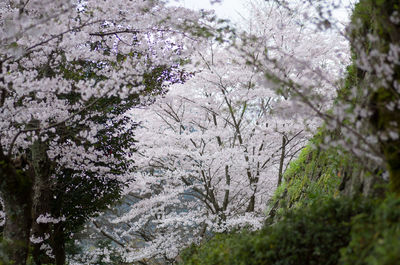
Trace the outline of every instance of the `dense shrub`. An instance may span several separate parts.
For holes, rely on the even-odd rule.
[[[341,250],[342,255],[340,264],[347,265],[393,265],[400,264],[400,199],[393,196],[388,196],[388,198],[376,208],[372,214],[361,214],[352,219],[351,241],[348,247]]]
[[[219,234],[214,236],[212,240],[200,246],[193,244],[188,248],[184,250],[181,256],[182,260],[181,264],[190,265],[195,265],[202,264],[206,265],[241,264],[238,255],[239,251],[240,252],[246,253],[246,247],[248,247],[250,243],[251,236],[255,236],[257,234],[253,234],[246,231],[241,232],[243,233]],[[245,248],[241,250],[241,248]]]
[[[337,265],[340,257],[340,249],[348,245],[350,240],[351,218],[361,213],[368,215],[372,212],[372,204],[368,202],[341,198],[328,200],[323,203],[314,203],[306,207],[288,211],[279,222],[272,226],[268,226],[257,232],[246,232],[230,235],[220,235],[199,247],[193,246],[185,251],[182,255],[183,264],[196,264],[209,265],[213,264],[240,265],[248,264],[261,265],[300,265],[304,264],[311,265]]]

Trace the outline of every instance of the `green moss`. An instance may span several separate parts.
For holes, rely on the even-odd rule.
[[[284,174],[284,178],[286,181],[290,180],[291,177],[296,175],[299,172],[305,169],[304,168],[304,167],[307,163],[308,158],[312,150],[312,147],[309,145],[307,145],[300,153],[298,158],[290,163],[289,167],[288,168],[285,172]]]
[[[340,147],[324,149],[318,147],[324,140],[327,135],[332,138],[341,137],[336,132],[332,133],[327,131],[323,126],[310,141],[310,142],[301,152],[296,160],[292,161],[284,174],[285,181],[283,186],[277,189],[276,193],[271,201],[274,205],[278,199],[282,200],[280,207],[300,207],[314,202],[315,201],[323,200],[338,196],[339,192],[339,187],[342,181],[343,176],[347,173],[349,166],[357,167],[357,163],[347,154]],[[284,193],[284,198],[281,197]]]
[[[279,187],[278,186],[274,193],[271,199],[272,202],[276,202],[278,200],[283,196],[284,196],[284,194],[287,188],[286,182],[282,183]]]
[[[349,35],[353,48],[354,57],[360,57],[360,50],[353,47],[358,47],[361,43],[362,52],[368,55],[371,50],[376,50],[382,53],[388,53],[391,45],[400,45],[400,28],[395,23],[391,22],[390,16],[395,12],[400,12],[399,0],[361,0],[355,7],[352,17],[352,24],[357,26],[352,28]],[[372,125],[375,134],[379,134],[391,132],[395,132],[400,135],[400,117],[396,108],[391,109],[387,107],[392,104],[396,105],[399,95],[394,86],[394,82],[389,81],[386,86],[382,86],[380,82],[381,78],[372,71],[367,81],[357,76],[358,80],[366,82],[362,88],[371,90],[368,102],[368,107],[373,114],[370,120],[370,125]],[[380,140],[380,151],[384,154],[385,160],[390,176],[391,190],[400,195],[400,140],[391,139],[387,140]],[[400,80],[400,67],[396,65],[390,79],[396,80]],[[372,57],[367,59],[370,65],[379,64],[383,63]],[[378,37],[373,42],[366,38],[368,33]],[[378,89],[369,89],[372,83],[378,84]],[[398,125],[391,125],[396,121]],[[382,62],[386,64],[391,62]]]

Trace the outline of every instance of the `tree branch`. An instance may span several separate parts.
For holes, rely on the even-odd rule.
[[[114,237],[107,233],[103,230],[102,230],[100,226],[96,221],[92,221],[96,228],[99,229],[100,233],[102,234],[109,239],[119,245],[124,248],[126,247],[122,242],[114,238]]]

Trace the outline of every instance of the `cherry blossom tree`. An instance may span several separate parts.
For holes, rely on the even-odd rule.
[[[250,67],[246,67],[243,61],[235,61],[241,57],[227,48],[212,44],[206,49],[197,53],[197,57],[192,59],[198,62],[194,76],[184,83],[171,86],[168,93],[160,98],[151,106],[133,109],[131,113],[134,120],[142,120],[135,133],[142,136],[137,144],[138,152],[134,159],[140,173],[134,174],[135,181],[127,190],[127,197],[133,198],[133,202],[128,211],[111,222],[116,225],[105,226],[101,232],[107,235],[121,246],[121,253],[128,262],[153,258],[173,263],[181,248],[217,232],[222,232],[245,227],[255,230],[263,225],[265,205],[277,185],[278,174],[304,145],[306,133],[302,115],[293,116],[286,119],[276,113],[279,108],[285,106],[286,100],[282,97],[277,97],[272,90],[257,82],[259,75]],[[141,241],[141,248],[132,242]]]
[[[233,49],[227,44],[220,46],[211,43],[205,50],[199,50],[193,61],[193,78],[183,84],[172,86],[167,94],[157,100],[155,105],[132,111],[133,119],[144,117],[137,131],[142,136],[138,143],[139,157],[134,157],[141,174],[135,174],[135,185],[128,190],[125,196],[133,204],[126,213],[117,213],[120,217],[98,230],[120,247],[120,254],[130,261],[152,258],[173,262],[182,247],[205,238],[215,232],[228,231],[242,227],[256,229],[262,225],[266,203],[278,183],[282,181],[283,172],[287,164],[303,146],[309,134],[321,124],[321,118],[309,109],[304,102],[297,100],[296,95],[281,81],[281,77],[295,78],[299,82],[314,82],[307,92],[311,99],[319,103],[314,107],[321,112],[331,107],[337,87],[336,83],[347,61],[346,53],[347,45],[345,39],[332,43],[330,34],[316,32],[314,24],[300,26],[301,16],[297,13],[291,13],[275,4],[253,1],[251,7],[252,15],[244,27],[243,38],[237,39]],[[326,67],[332,69],[332,75],[321,78],[317,69]],[[270,57],[268,63],[260,64],[266,50]],[[107,223],[107,218],[102,218],[102,223]]]
[[[195,40],[182,31],[182,27],[191,27],[201,16],[182,8],[165,7],[161,1],[28,1],[9,1],[0,5],[0,189],[5,211],[4,242],[5,256],[3,261],[25,264],[28,252],[29,239],[35,248],[51,257],[56,254],[48,243],[49,238],[48,229],[74,216],[52,216],[49,202],[54,201],[55,189],[64,189],[65,194],[72,190],[67,186],[59,185],[62,178],[83,179],[89,180],[95,178],[100,183],[117,185],[127,180],[130,166],[121,162],[121,157],[130,155],[132,147],[116,150],[116,144],[111,144],[109,139],[130,133],[131,129],[126,122],[125,111],[135,104],[149,102],[153,86],[147,86],[150,79],[158,82],[157,88],[182,80],[183,71],[179,67],[187,57]],[[58,264],[63,264],[63,258],[56,258]],[[108,191],[104,190],[97,193],[101,197]]]
[[[339,131],[339,139],[325,139],[327,145],[339,145],[364,161],[367,168],[370,160],[388,172],[392,191],[399,192],[399,173],[398,58],[399,52],[398,33],[399,13],[397,1],[362,0],[356,7],[356,11],[347,33],[351,43],[354,60],[344,82],[337,82],[343,77],[345,66],[350,63],[345,36],[330,18],[330,14],[336,7],[327,1],[304,1],[300,6],[283,0],[283,5],[264,3],[266,8],[254,9],[251,17],[256,26],[250,27],[236,44],[236,50],[226,54],[214,47],[212,52],[200,52],[200,65],[193,79],[182,85],[173,86],[168,94],[151,107],[135,110],[132,115],[146,117],[139,130],[145,135],[138,147],[142,157],[136,159],[141,173],[134,176],[139,186],[126,191],[136,200],[131,209],[114,222],[127,225],[128,229],[106,233],[112,238],[118,240],[125,252],[121,252],[128,261],[139,260],[150,257],[158,257],[173,261],[182,246],[205,237],[216,231],[226,231],[238,227],[258,228],[262,219],[262,191],[268,192],[276,183],[271,184],[269,176],[279,177],[278,160],[272,158],[273,150],[282,151],[281,137],[292,131],[282,126],[296,114],[318,120],[317,125],[324,121],[329,129]],[[145,246],[138,251],[133,239],[142,236]],[[266,169],[262,167],[266,161],[271,162]]]
[[[309,101],[314,109],[322,112],[332,107],[336,92],[340,87],[338,82],[343,76],[345,68],[349,63],[348,41],[343,32],[343,27],[338,26],[334,27],[334,21],[328,30],[319,28],[319,17],[311,5],[302,2],[290,4],[285,2],[280,5],[272,1],[256,1],[249,1],[249,17],[241,37],[236,46],[243,54],[249,63],[257,67],[259,71],[264,73],[265,81],[279,93],[287,98],[300,103],[298,107],[305,104],[302,100],[298,100],[298,95],[291,86],[291,83],[299,85],[303,88],[302,93]],[[310,105],[304,111],[310,113]],[[294,111],[301,111],[297,107]]]

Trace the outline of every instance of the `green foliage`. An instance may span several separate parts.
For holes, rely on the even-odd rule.
[[[6,254],[10,252],[10,248],[15,247],[15,244],[13,244],[9,241],[5,240],[1,235],[0,238],[0,265],[10,265],[15,264],[15,261],[9,259],[8,255]],[[26,265],[36,265],[33,260],[32,256],[30,255],[29,255],[27,260]]]
[[[286,184],[286,182],[283,183],[279,186],[278,186],[273,195],[271,199],[271,201],[275,202],[284,196],[287,189]]]
[[[64,169],[59,177],[59,186],[69,191],[67,195],[62,190],[55,192],[55,197],[51,202],[52,212],[56,213],[60,216],[66,216],[68,221],[64,223],[66,230],[64,230],[66,235],[76,232],[87,220],[90,217],[94,216],[96,212],[106,210],[108,206],[118,201],[119,200],[121,191],[124,184],[120,181],[99,176],[96,176],[93,172],[88,172],[88,178],[84,179],[74,177],[75,171],[66,169]]]
[[[2,237],[0,237],[0,265],[10,264],[11,263],[6,254],[9,250],[10,244]]]
[[[348,107],[345,109],[346,113],[353,112],[356,106],[365,99],[365,88],[362,83],[366,73],[365,71],[357,67],[356,63],[356,55],[353,55],[352,59],[353,63],[347,67],[346,75],[340,88],[337,92],[337,97],[334,102],[337,105],[347,104]],[[351,125],[351,122],[347,120],[344,120],[344,124]],[[356,94],[353,92],[356,91]]]
[[[326,199],[323,203],[313,202],[302,208],[291,209],[284,213],[281,219],[272,226],[266,226],[262,230],[255,232],[244,231],[240,233],[224,234],[219,234],[209,241],[199,246],[192,245],[181,254],[182,264],[193,265],[201,264],[208,265],[226,264],[239,265],[249,264],[266,265],[316,264],[367,265],[387,265],[398,264],[400,257],[400,199],[394,195],[390,195],[382,201],[362,197],[355,199],[342,197],[335,199]]]
[[[312,147],[309,145],[307,145],[300,153],[298,158],[290,163],[290,165],[284,174],[285,179],[288,179],[295,175],[299,172],[304,170],[304,166],[307,164],[308,158],[310,154],[312,151]]]
[[[376,208],[372,214],[361,214],[352,219],[351,239],[350,244],[345,248],[341,250],[342,257],[341,260],[341,264],[362,265],[387,265],[398,264],[400,260],[400,198],[390,195],[389,195],[387,199]]]
[[[352,24],[357,26],[357,29],[350,32],[350,36],[352,40],[356,39],[360,36],[367,36],[367,34],[372,33],[379,36],[381,44],[381,51],[384,51],[388,49],[390,40],[397,34],[398,30],[394,23],[389,23],[389,17],[395,12],[400,12],[400,6],[398,0],[361,0],[355,6],[352,16]],[[363,47],[367,52],[372,48],[371,41],[366,41],[362,43],[365,46]]]
[[[348,245],[350,240],[351,218],[360,213],[367,215],[373,210],[371,201],[342,198],[327,200],[323,203],[314,203],[302,208],[291,210],[285,213],[282,219],[272,226],[268,226],[257,232],[246,232],[228,235],[218,235],[210,241],[198,247],[192,246],[184,251],[182,255],[182,264],[194,265],[199,264],[205,265],[212,264],[242,265],[246,264],[263,265],[291,265],[312,264],[337,265],[340,257],[340,249]]]
[[[239,249],[240,249],[249,245],[250,236],[251,234],[243,231],[242,233],[224,234],[219,234],[213,237],[213,239],[203,245],[199,247],[193,244],[182,253],[181,257],[183,262],[182,264],[189,265],[193,265],[202,264],[206,265],[231,264],[240,264],[240,261],[238,260],[234,263],[238,253]],[[245,249],[242,251],[245,252]]]

